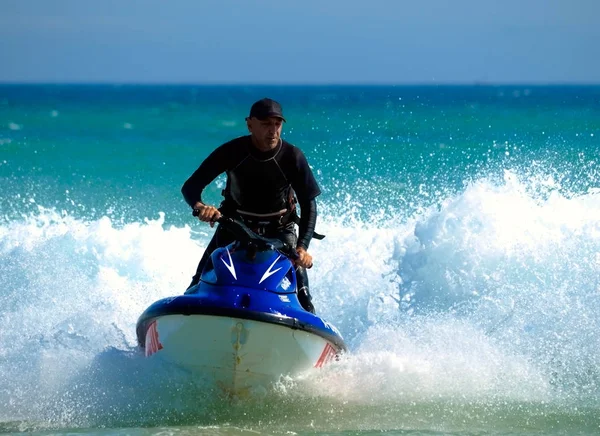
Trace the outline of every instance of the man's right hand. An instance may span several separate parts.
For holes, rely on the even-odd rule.
[[[300,266],[308,269],[312,268],[313,264],[313,261],[312,256],[308,253],[304,247],[299,247],[295,250],[297,251],[298,257],[294,262],[296,266]]]
[[[198,202],[194,205],[193,209],[197,211],[197,216],[200,221],[209,222],[212,228],[214,225],[215,221],[221,217],[221,214],[218,209],[213,206],[206,205],[202,203]]]

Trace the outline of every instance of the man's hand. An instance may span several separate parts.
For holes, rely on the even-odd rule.
[[[313,266],[312,256],[302,247],[297,247],[296,251],[297,251],[299,257],[295,261],[295,265],[303,267],[309,269]]]
[[[221,214],[217,208],[198,202],[193,207],[194,210],[198,211],[198,218],[200,221],[209,222],[212,228],[214,225],[215,221],[221,217]]]

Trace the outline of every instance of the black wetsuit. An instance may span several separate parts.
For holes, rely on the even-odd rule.
[[[264,228],[264,236],[281,239],[293,246],[303,247],[307,250],[313,236],[316,220],[316,204],[315,199],[321,192],[313,174],[302,151],[288,142],[281,140],[279,145],[272,150],[263,152],[254,147],[250,136],[243,136],[226,143],[214,150],[184,184],[182,188],[182,193],[187,203],[192,207],[198,202],[202,202],[201,195],[206,186],[222,173],[227,173],[226,187],[223,192],[224,199],[219,209],[225,215],[251,219],[255,216],[273,214],[275,224]],[[198,283],[202,272],[211,254],[217,247],[221,247],[233,242],[233,236],[222,228],[218,227],[204,254],[188,289]],[[299,297],[304,307],[313,310],[308,289],[308,279],[304,268],[297,268]],[[293,198],[295,194],[300,206],[301,214],[299,226],[299,235],[296,236],[294,225]]]

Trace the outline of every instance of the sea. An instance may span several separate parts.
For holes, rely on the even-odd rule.
[[[480,85],[466,86],[343,86],[2,84],[0,94],[0,433],[69,435],[600,435],[600,86]],[[314,373],[283,377],[271,390],[248,399],[222,399],[188,373],[145,359],[136,341],[135,322],[147,306],[161,298],[183,294],[214,229],[192,217],[180,187],[214,148],[247,132],[244,120],[252,103],[266,96],[280,101],[287,119],[281,136],[303,150],[321,187],[316,230],[327,236],[310,244],[315,266],[308,272],[316,312],[342,331],[349,353]],[[205,201],[218,206],[226,178],[220,176],[206,189]]]

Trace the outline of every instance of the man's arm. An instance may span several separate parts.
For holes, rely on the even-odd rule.
[[[297,196],[301,211],[299,227],[299,235],[296,249],[300,258],[295,263],[308,269],[312,267],[312,257],[307,251],[308,247],[313,236],[316,223],[317,211],[315,198],[321,193],[320,189],[305,156],[297,147],[291,146],[292,159],[290,159],[292,166],[289,171],[291,186]]]
[[[194,173],[186,180],[181,189],[185,201],[193,208],[199,203],[203,203],[201,195],[204,189],[218,176],[227,170],[228,155],[227,150],[227,143],[216,149],[205,159]]]
[[[317,215],[317,209],[316,202],[314,199],[300,204],[301,214],[299,226],[299,235],[297,245],[298,248],[304,248],[304,250],[308,250],[309,245],[313,235],[316,223]]]

